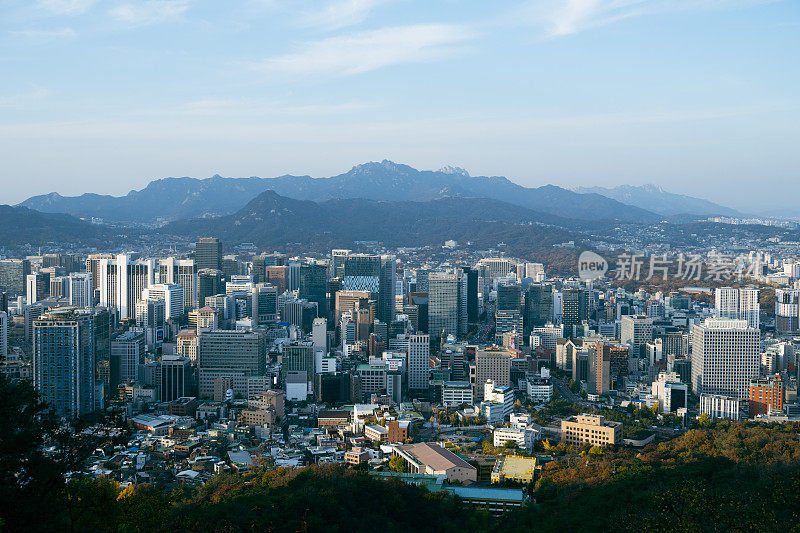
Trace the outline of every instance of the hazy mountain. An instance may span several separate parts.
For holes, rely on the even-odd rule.
[[[569,221],[492,199],[458,197],[419,202],[402,201],[391,202],[362,199],[337,199],[320,202],[287,198],[272,191],[265,191],[236,213],[224,217],[176,221],[164,227],[163,231],[170,234],[187,236],[216,235],[226,242],[252,242],[259,246],[274,248],[293,243],[301,243],[309,248],[329,249],[338,246],[348,246],[357,241],[380,241],[389,246],[413,246],[442,244],[445,240],[469,241],[482,246],[496,246],[503,241],[518,250],[533,249],[576,238],[575,234],[562,228],[538,224],[544,221],[569,223]]]
[[[40,245],[50,242],[78,242],[89,244],[109,239],[114,234],[109,228],[91,224],[66,214],[52,213],[43,213],[24,207],[18,206],[0,205],[0,246],[8,247],[23,244]]]
[[[86,194],[76,197],[64,197],[55,193],[30,198],[20,205],[47,212],[63,212],[82,217],[98,217],[110,221],[134,223],[154,223],[159,216],[167,220],[228,214],[234,212],[264,190],[272,190],[283,196],[296,199],[318,201],[359,198],[394,201],[425,201],[455,196],[492,198],[544,213],[579,220],[615,219],[632,222],[650,222],[659,220],[661,216],[641,208],[628,205],[596,193],[582,194],[552,185],[535,188],[523,187],[503,177],[472,177],[463,169],[447,167],[437,171],[420,171],[408,166],[384,160],[355,166],[348,172],[327,178],[288,175],[272,178],[224,178],[217,176],[208,179],[170,178],[156,180],[140,191],[132,191],[125,196],[117,197]]]
[[[618,201],[657,213],[664,216],[681,215],[690,215],[711,216],[715,215],[730,216],[741,216],[741,213],[734,209],[717,204],[707,200],[689,196],[667,192],[658,185],[649,184],[640,186],[622,185],[614,188],[594,187],[581,187],[576,189],[577,193],[588,194],[595,193]]]

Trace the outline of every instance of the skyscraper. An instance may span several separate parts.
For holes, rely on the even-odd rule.
[[[562,320],[565,330],[565,335],[569,336],[573,336],[575,327],[581,325],[588,317],[588,296],[586,291],[581,289],[567,289],[562,292]]]
[[[319,263],[305,263],[300,266],[299,293],[299,297],[317,304],[317,316],[322,317],[327,317],[327,265]]]
[[[197,295],[198,300],[197,307],[202,307],[206,305],[206,297],[218,295],[225,292],[224,274],[221,270],[209,269],[198,270],[197,277],[198,282]]]
[[[776,289],[775,320],[775,328],[777,333],[794,333],[800,331],[800,290],[794,289]]]
[[[692,356],[691,360],[692,388],[696,394],[708,394],[734,397],[742,400],[747,399],[750,380],[760,376],[760,330],[749,327],[746,320],[708,319],[701,325],[695,325],[692,331]]]
[[[521,287],[517,284],[506,283],[497,285],[497,294],[496,311],[515,311],[519,312],[521,309]]]
[[[94,323],[91,312],[66,308],[62,308],[40,316],[33,324],[33,369],[34,385],[39,392],[43,401],[47,402],[57,415],[71,418],[90,413],[95,409],[95,356]]]
[[[716,318],[737,319],[746,320],[750,327],[758,329],[760,325],[760,314],[759,293],[758,289],[750,288],[737,288],[726,287],[715,289],[715,314]]]
[[[156,282],[164,284],[177,284],[182,288],[183,294],[183,304],[187,310],[195,308],[200,305],[198,294],[198,271],[194,260],[190,259],[178,259],[171,257],[159,261]],[[180,316],[177,312],[175,316]]]
[[[476,269],[468,267],[462,267],[463,274],[466,278],[466,311],[468,324],[474,324],[478,322],[479,315],[478,306],[478,273]]]
[[[459,294],[460,282],[458,272],[450,272],[430,272],[428,280],[428,331],[431,337],[437,339],[449,335],[459,336]]]
[[[7,357],[8,351],[8,314],[4,311],[0,310],[0,361],[4,361]]]
[[[23,259],[0,259],[0,291],[4,291],[8,293],[9,297],[15,297],[25,295],[26,289],[26,276],[31,273],[30,261]]]
[[[222,243],[216,237],[208,237],[202,238],[196,243],[195,250],[195,262],[197,269],[211,269],[222,270]]]
[[[98,271],[100,299],[99,305],[116,309],[121,320],[133,318],[135,311],[135,304],[140,298],[144,290],[155,282],[155,260],[132,260],[128,254],[119,254],[113,259],[103,258],[99,260]]]
[[[380,259],[379,284],[379,288],[377,312],[377,318],[387,324],[394,320],[395,310],[396,261],[395,255],[383,255]]]
[[[430,335],[415,334],[410,336],[409,341],[408,366],[408,386],[411,391],[427,391],[429,385],[430,363]]]
[[[92,273],[74,273],[69,276],[69,302],[71,306],[82,308],[88,308],[93,306],[94,302],[94,292],[93,288]]]
[[[553,293],[551,284],[531,284],[525,292],[525,297],[523,317],[524,329],[524,336],[527,338],[533,328],[542,327],[547,323],[553,321]]]

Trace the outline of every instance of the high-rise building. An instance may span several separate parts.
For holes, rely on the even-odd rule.
[[[217,238],[211,237],[206,238],[202,238],[196,243],[195,252],[195,263],[198,270],[203,269],[211,269],[222,270],[222,244]]]
[[[225,292],[224,274],[221,270],[211,269],[203,269],[198,271],[197,276],[197,303],[195,304],[198,308],[206,305],[206,297],[213,296]]]
[[[8,314],[4,311],[0,310],[0,361],[5,361],[7,357],[8,353]]]
[[[6,292],[10,298],[25,295],[26,291],[26,281],[27,275],[31,273],[30,261],[26,259],[0,259],[0,292]]]
[[[65,307],[40,316],[33,324],[33,370],[34,384],[42,399],[60,416],[71,418],[90,413],[95,409],[95,358],[94,319],[90,312]]]
[[[93,306],[94,302],[94,292],[93,288],[92,273],[74,273],[70,275],[68,279],[69,287],[69,302],[71,306],[82,308],[89,308]]]
[[[751,419],[761,414],[766,415],[773,411],[783,411],[784,390],[782,379],[780,374],[776,374],[768,377],[754,379],[750,381],[749,390],[749,412]]]
[[[183,304],[187,310],[195,308],[199,306],[198,284],[198,271],[195,265],[195,261],[191,259],[178,259],[171,257],[159,261],[156,282],[162,284],[175,284],[181,286],[183,293]],[[174,316],[179,316],[183,314],[182,312]]]
[[[377,318],[387,324],[394,320],[395,312],[396,261],[395,255],[381,255],[380,260],[379,283],[379,289],[377,311]]]
[[[269,266],[265,267],[265,281],[276,287],[277,294],[280,295],[287,291],[287,285],[288,267],[276,265],[277,266]]]
[[[459,273],[452,271],[450,272],[430,272],[428,279],[428,332],[432,338],[439,339],[448,335],[459,336],[459,307],[460,299],[459,294],[460,284]]]
[[[158,283],[145,288],[142,292],[141,300],[163,300],[165,303],[165,320],[172,320],[184,315],[185,309],[184,297],[185,293],[181,285],[169,283]]]
[[[468,267],[462,267],[463,274],[466,279],[466,306],[467,324],[473,324],[477,323],[479,318],[478,299],[478,272],[476,269]]]
[[[306,263],[301,265],[300,269],[299,288],[299,298],[305,299],[311,302],[315,302],[317,306],[318,317],[327,317],[327,265],[320,263]]]
[[[551,284],[531,284],[525,292],[525,297],[523,317],[523,323],[524,335],[527,339],[533,328],[543,327],[547,323],[552,321],[553,317],[553,292]]]
[[[565,330],[565,335],[572,336],[575,327],[581,325],[588,317],[588,296],[587,291],[580,289],[567,289],[561,292],[561,312],[562,320]]]
[[[345,275],[345,263],[349,254],[351,253],[351,250],[341,249],[333,249],[331,253],[331,277],[343,278]]]
[[[694,326],[692,333],[692,351],[691,366],[693,391],[697,394],[723,395],[743,400],[747,398],[750,380],[760,376],[760,331],[749,326],[745,320],[707,319],[703,324]]]
[[[30,305],[44,299],[49,295],[50,281],[50,277],[49,273],[41,271],[26,275],[26,288],[27,304]]]
[[[758,329],[760,325],[760,312],[759,293],[758,289],[750,288],[737,288],[726,287],[715,289],[715,316],[718,318],[747,320],[749,326],[753,328]]]
[[[775,320],[775,328],[777,333],[795,333],[800,331],[800,290],[794,289],[776,289]]]
[[[498,310],[495,315],[495,344],[502,344],[503,335],[507,333],[513,333],[515,338],[515,348],[521,348],[523,343],[523,318],[519,310]]]
[[[589,344],[588,355],[588,369],[589,373],[588,386],[592,394],[605,394],[611,389],[611,356],[610,347],[603,343]]]
[[[497,285],[497,294],[496,311],[515,311],[519,312],[521,309],[521,286],[517,284],[506,283]]]
[[[191,364],[188,358],[177,355],[163,355],[158,365],[157,384],[160,402],[171,402],[186,396],[192,396],[191,375]]]
[[[483,400],[484,387],[487,380],[492,380],[495,385],[500,386],[508,386],[512,384],[510,378],[513,354],[505,349],[490,348],[476,350],[475,361],[475,397],[476,401]]]
[[[281,372],[284,379],[289,371],[304,371],[311,381],[315,373],[315,366],[314,345],[310,342],[297,342],[283,345],[282,352]]]
[[[217,330],[203,332],[199,337],[198,354],[199,392],[202,396],[211,396],[214,392],[214,384],[217,378],[224,376],[233,376],[240,381],[249,376],[263,375],[266,367],[266,344],[264,336],[257,332]]]
[[[427,391],[429,383],[430,367],[430,335],[416,334],[409,337],[408,368],[408,388],[413,391]]]
[[[161,347],[165,337],[166,331],[166,304],[164,299],[146,299],[136,302],[135,309],[135,317],[137,328],[141,328],[144,332],[145,341],[148,349],[154,351]]]
[[[621,343],[632,345],[637,356],[641,356],[642,347],[653,340],[653,319],[643,315],[624,315],[621,320],[621,326],[620,339]]]
[[[135,304],[140,298],[144,290],[155,282],[155,260],[132,260],[129,254],[118,254],[114,259],[100,258],[98,268],[99,305],[116,309],[121,320],[133,318],[135,311]]]
[[[142,332],[130,330],[115,336],[111,341],[111,365],[118,368],[120,382],[125,383],[138,380],[139,366],[144,363],[145,343],[145,336]]]

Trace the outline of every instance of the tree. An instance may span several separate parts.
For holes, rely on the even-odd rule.
[[[704,413],[703,412],[698,419],[698,423],[701,427],[706,428],[711,426],[712,425],[712,421],[708,414]]]
[[[395,455],[390,458],[388,465],[389,464],[390,471],[398,473],[403,473],[407,472],[407,466],[405,460],[399,455]]]

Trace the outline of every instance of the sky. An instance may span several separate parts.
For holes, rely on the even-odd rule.
[[[745,210],[793,206],[800,191],[800,3],[796,0],[225,0],[0,0],[0,203],[17,203],[32,195],[50,192],[124,194],[166,176],[272,176],[285,174],[336,175],[362,162],[389,159],[425,170],[454,164],[474,175],[503,175],[528,187],[551,183],[565,187],[657,183],[669,191],[695,195]]]

